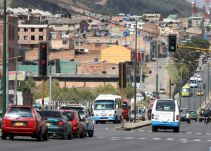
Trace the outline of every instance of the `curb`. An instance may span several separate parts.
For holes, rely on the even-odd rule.
[[[136,129],[141,128],[148,126],[152,125],[150,124],[152,123],[147,123],[145,124],[132,127],[119,127],[115,128],[118,130],[129,131]]]

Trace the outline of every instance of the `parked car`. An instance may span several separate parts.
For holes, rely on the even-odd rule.
[[[145,114],[143,109],[137,109],[136,112],[136,119],[139,120],[145,121]],[[134,119],[135,115],[134,117],[135,110],[132,110],[130,114],[130,119],[132,122],[135,118]]]
[[[193,120],[197,121],[197,112],[195,111],[189,111],[189,117],[192,121]]]
[[[7,111],[5,115],[3,116],[2,121],[2,132],[1,137],[2,139],[6,139],[9,135],[10,139],[14,139],[14,136],[30,136],[37,139],[39,141],[43,140],[46,141],[48,140],[48,130],[46,124],[46,119],[43,117],[42,116],[39,111],[37,111],[31,107],[29,106],[11,106]]]
[[[71,123],[67,121],[69,120],[68,119],[63,112],[63,111],[44,110],[40,112],[42,113],[42,115],[47,118],[46,124],[48,127],[48,132],[49,136],[58,136],[64,139],[67,137],[69,139],[73,138],[72,137],[72,131],[73,127]]]
[[[87,132],[89,137],[93,137],[94,133],[94,122],[91,117],[89,112],[88,111],[85,106],[77,105],[70,105],[66,106],[63,106],[59,109],[66,110],[74,110],[78,112],[80,116],[81,117],[86,129],[86,133]]]
[[[189,125],[190,123],[190,121],[189,112],[187,108],[180,108],[180,121],[186,121]]]
[[[72,124],[73,128],[73,135],[76,139],[77,138],[79,134],[80,138],[82,138],[86,135],[86,131],[84,123],[83,123],[81,118],[77,111],[71,110],[65,110],[63,111],[66,116],[68,117],[68,121]]]

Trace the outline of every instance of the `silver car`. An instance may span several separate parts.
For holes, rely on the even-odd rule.
[[[136,120],[140,120],[145,121],[145,114],[143,109],[138,109],[136,112]],[[129,115],[130,117],[130,121],[133,121],[134,119],[134,111],[136,110],[132,110]]]

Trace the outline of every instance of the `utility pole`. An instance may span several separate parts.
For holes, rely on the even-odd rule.
[[[133,66],[134,70],[134,79],[133,77],[134,81],[134,123],[136,123],[136,72],[137,58],[136,53],[137,55],[137,19],[136,21],[136,26],[135,33],[136,31],[135,36],[135,50],[134,54],[135,52],[134,58],[134,62]]]
[[[183,60],[181,58],[180,71],[180,87],[179,91],[180,105],[180,109],[181,107],[181,101],[182,103],[181,99],[181,95],[182,83],[182,66]]]
[[[208,62],[208,101],[209,101],[210,89],[209,91],[210,83],[210,79],[209,81],[210,75],[210,67]]]
[[[7,18],[6,9],[7,7],[6,0],[2,1],[4,2],[3,7],[4,13],[3,17],[4,15],[3,19],[4,17],[4,24],[3,39],[3,88],[2,103],[2,117],[5,114],[6,110],[6,92],[7,94],[6,89],[7,91],[6,79],[7,75],[6,74],[6,50],[7,52],[6,47],[7,49],[6,44],[6,32],[7,34],[6,28],[7,30],[6,25]]]
[[[49,74],[49,88],[50,86],[49,91],[49,99],[50,109],[54,109],[54,102],[53,104],[51,98],[52,84],[52,75],[51,74],[52,70],[51,72],[52,68],[50,63]]]
[[[16,68],[15,75],[14,89],[14,96],[15,104],[17,105],[18,104],[17,97],[17,77],[18,73],[17,75],[18,69],[17,70],[18,67],[17,62],[18,64],[18,59],[16,56],[15,61]]]
[[[169,97],[171,100],[171,79],[170,77],[169,84]]]
[[[156,47],[155,47],[157,50],[157,61],[156,59],[157,63],[157,67],[156,78],[156,95],[158,95],[158,54],[159,46],[156,40]]]

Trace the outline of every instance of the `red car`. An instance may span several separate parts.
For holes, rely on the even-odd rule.
[[[48,140],[48,132],[46,124],[46,119],[42,117],[42,115],[37,111],[31,107],[27,106],[11,106],[7,111],[5,115],[3,116],[2,121],[2,133],[1,138],[3,139],[7,139],[5,138],[10,137],[10,139],[14,139],[14,136],[30,136],[37,139],[39,141],[43,140],[46,141]]]
[[[71,110],[63,110],[65,115],[67,116],[73,127],[73,135],[76,139],[79,134],[80,138],[84,138],[82,137],[86,136],[86,132],[84,124],[81,122],[82,120],[80,117],[80,116],[77,111]]]

